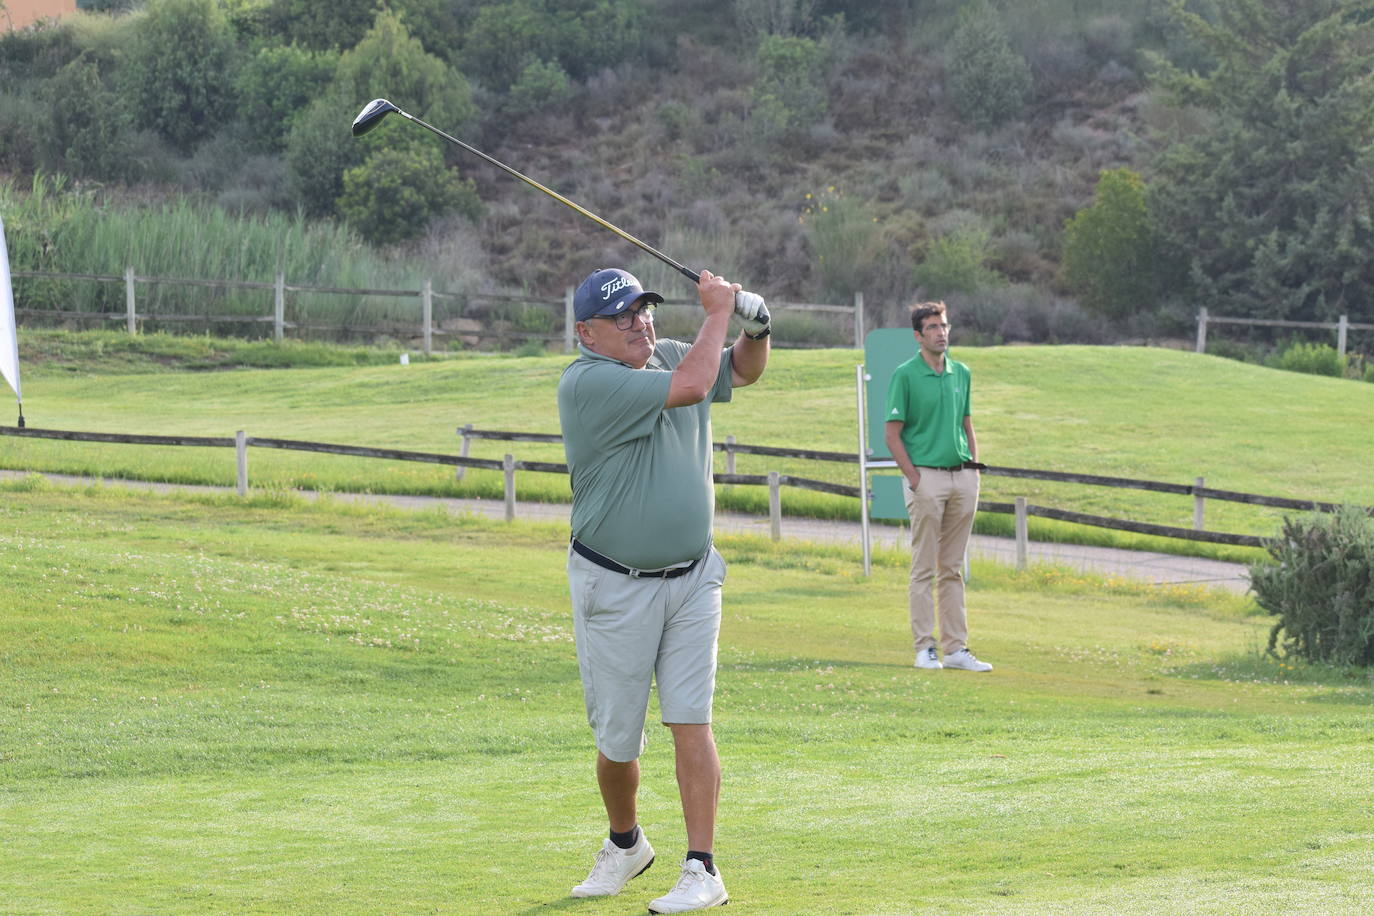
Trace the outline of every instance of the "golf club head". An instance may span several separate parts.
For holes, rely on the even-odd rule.
[[[363,109],[355,119],[352,125],[352,134],[356,137],[362,136],[376,127],[386,115],[392,112],[400,113],[400,109],[385,99],[378,98],[369,103]]]

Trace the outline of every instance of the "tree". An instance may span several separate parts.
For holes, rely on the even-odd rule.
[[[1123,317],[1139,310],[1148,310],[1154,307],[1164,288],[1160,273],[1160,239],[1147,208],[1145,185],[1139,175],[1125,168],[1101,173],[1092,203],[1066,222],[1062,262],[1066,282],[1079,296],[1085,307],[1111,317]]]
[[[961,117],[979,128],[995,127],[1019,115],[1027,100],[1032,82],[1030,71],[1025,59],[1011,46],[1006,30],[997,12],[984,0],[979,0],[960,13],[959,23],[951,39],[947,71],[950,96]]]
[[[215,0],[151,0],[128,54],[124,69],[134,116],[141,126],[150,127],[182,152],[220,128],[232,108],[232,77],[233,35],[226,16]]]
[[[399,118],[357,140],[350,136],[349,127],[364,101],[380,96],[444,129],[459,131],[477,116],[466,80],[442,61],[424,51],[395,14],[384,11],[378,14],[373,27],[356,47],[341,56],[330,88],[294,123],[287,141],[286,159],[290,183],[297,201],[312,215],[329,215],[336,212],[336,203],[343,190],[343,177],[346,170],[359,166],[372,153],[379,150],[424,147],[438,148],[441,141],[421,129],[405,125]]]
[[[1156,58],[1156,81],[1178,105],[1200,108],[1208,126],[1192,136],[1179,137],[1158,159],[1149,202],[1159,219],[1170,256],[1187,275],[1188,290],[1197,303],[1224,314],[1327,321],[1343,313],[1368,321],[1374,316],[1374,172],[1374,7],[1372,0],[1219,0],[1215,24],[1187,11],[1182,0],[1171,0],[1171,15],[1211,55],[1214,65],[1207,73],[1187,72]]]
[[[82,177],[111,178],[127,177],[131,167],[127,134],[128,120],[114,93],[105,86],[96,63],[89,54],[83,54],[65,66],[45,84],[43,96],[48,109],[39,129],[40,147],[45,165],[50,169]]]
[[[756,108],[754,115],[763,131],[770,135],[779,135],[811,125],[826,115],[827,101],[824,88],[824,68],[827,54],[823,46],[809,38],[771,34],[763,37],[758,47],[759,79],[753,91]]]
[[[294,45],[261,47],[241,68],[237,82],[239,114],[250,127],[250,135],[262,149],[276,151],[284,149],[291,128],[332,81],[340,57],[332,52],[312,51]]]
[[[432,146],[407,149],[382,149],[371,154],[363,164],[344,172],[343,192],[338,201],[339,212],[365,239],[376,244],[392,244],[421,236],[433,218],[455,209],[475,220],[480,214],[480,203],[471,182],[461,180],[455,170],[445,169],[439,151]]]
[[[643,0],[515,0],[488,4],[479,9],[466,30],[460,60],[465,72],[490,89],[504,94],[534,60],[556,64],[572,78],[580,80],[604,69],[612,69],[633,59],[640,49]]]

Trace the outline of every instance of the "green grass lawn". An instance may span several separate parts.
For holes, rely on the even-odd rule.
[[[567,890],[583,877],[604,830],[567,616],[563,528],[319,503],[268,492],[247,500],[143,495],[25,483],[0,487],[0,913],[636,913],[671,884],[684,849],[668,740],[651,727],[640,813],[661,860],[617,899],[571,901]],[[913,670],[905,617],[905,557],[880,550],[870,579],[858,574],[857,551],[734,537],[720,542],[729,564],[716,716],[725,772],[717,853],[738,914],[1366,912],[1373,906],[1369,708],[1374,688],[1367,674],[1278,662],[1260,654],[1268,624],[1243,598],[1186,587],[1160,589],[1044,568],[1022,574],[976,565],[969,599],[975,649],[998,666],[990,675]]]
[[[1368,472],[1374,385],[1269,369],[1180,351],[1117,347],[993,347],[956,350],[974,371],[974,410],[983,459],[992,464],[1191,483],[1200,475],[1212,487],[1296,498],[1374,505],[1374,476]],[[558,432],[554,389],[568,357],[461,356],[421,363],[208,372],[165,371],[167,366],[271,364],[261,344],[239,355],[152,340],[141,364],[112,340],[95,345],[76,335],[41,339],[26,370],[26,405],[30,426],[95,431],[230,436],[239,428],[254,436],[303,439],[457,454],[459,426],[534,432]],[[733,435],[742,443],[849,452],[857,450],[854,380],[860,352],[778,350],[762,383],[714,409],[714,438]],[[469,470],[460,484],[446,467],[255,449],[249,455],[254,486],[499,497],[501,473]],[[0,468],[233,485],[232,450],[68,443],[0,437]],[[1023,495],[1039,505],[1190,528],[1194,504],[1186,496],[986,476],[982,498],[1003,503]],[[1251,559],[1253,553],[1032,520],[1032,537],[1194,551],[1230,559]],[[856,466],[741,455],[736,470],[745,474],[784,473],[857,485]],[[1276,532],[1283,512],[1212,500],[1207,503],[1208,529],[1262,535]],[[857,501],[787,488],[782,503],[788,513],[857,518]],[[484,441],[474,445],[474,457],[562,461],[559,445]],[[567,479],[559,474],[522,473],[517,481],[521,499],[567,500]],[[767,512],[766,488],[734,487],[720,491],[721,507]],[[1008,534],[1010,516],[983,516],[979,530]],[[295,363],[315,364],[327,357],[310,350]]]

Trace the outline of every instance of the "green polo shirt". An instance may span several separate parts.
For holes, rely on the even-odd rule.
[[[707,398],[697,404],[664,410],[673,371],[691,347],[682,341],[659,340],[648,365],[638,370],[582,347],[578,358],[563,371],[557,393],[561,426],[573,494],[572,535],[589,547],[629,568],[656,569],[703,557],[711,543],[714,508],[714,496],[710,404],[732,399],[731,350],[724,350],[718,376]]]
[[[971,413],[971,375],[967,366],[946,356],[944,372],[938,373],[931,369],[918,352],[916,356],[895,368],[888,387],[886,421],[903,421],[901,437],[913,465],[929,467],[950,467],[971,459],[963,419]]]

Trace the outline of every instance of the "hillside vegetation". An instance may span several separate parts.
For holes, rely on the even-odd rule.
[[[152,264],[161,246],[89,249],[50,212],[10,219],[37,172],[71,177],[64,194],[85,195],[101,209],[142,208],[182,194],[233,219],[276,212],[349,227],[329,244],[380,274],[430,278],[447,290],[515,289],[555,297],[599,263],[625,263],[656,287],[682,288],[667,268],[553,201],[398,118],[356,141],[347,126],[366,101],[381,95],[473,143],[692,266],[709,266],[775,298],[843,303],[863,291],[875,324],[895,324],[915,297],[944,297],[966,310],[965,328],[987,342],[1160,338],[1185,331],[1195,310],[1286,318],[1371,320],[1369,170],[1360,164],[1370,142],[1367,36],[1373,26],[1357,0],[1152,0],[1124,5],[1103,0],[522,0],[457,2],[344,0],[323,9],[299,0],[90,0],[74,18],[0,37],[0,168],[13,182],[1,195],[17,269],[118,272],[131,258],[149,275],[187,276],[186,266]],[[237,269],[270,274],[283,229]],[[229,225],[201,247],[237,251],[235,229]]]

